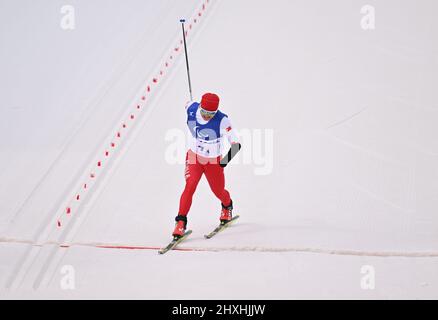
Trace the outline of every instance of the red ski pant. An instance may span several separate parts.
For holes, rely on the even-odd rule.
[[[225,188],[224,168],[219,165],[220,157],[214,158],[205,158],[195,154],[192,150],[188,150],[186,157],[185,176],[186,183],[185,188],[180,198],[179,215],[187,216],[191,206],[193,195],[195,192],[198,184],[203,174],[205,174],[210,187],[215,196],[221,201],[224,206],[227,206],[231,204],[230,194]]]

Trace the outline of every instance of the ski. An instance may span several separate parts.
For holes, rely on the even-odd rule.
[[[192,232],[192,230],[189,230],[185,232],[183,236],[179,237],[174,237],[174,239],[165,247],[159,250],[159,254],[163,254],[173,249],[180,243],[188,237]]]
[[[207,238],[205,239],[210,239],[214,236],[228,227],[236,220],[239,218],[239,215],[238,215],[234,217],[228,222],[223,224],[222,223],[211,232],[203,237]]]

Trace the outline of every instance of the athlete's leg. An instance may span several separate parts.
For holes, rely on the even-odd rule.
[[[186,156],[185,175],[186,184],[183,192],[180,198],[179,215],[183,216],[187,216],[191,206],[192,202],[193,195],[201,178],[204,171],[204,167],[195,160],[192,156],[193,152],[189,151]]]
[[[231,204],[231,200],[229,192],[225,188],[225,184],[224,169],[217,163],[209,163],[205,166],[204,170],[206,177],[211,189],[216,196],[221,202],[224,206],[228,206]]]

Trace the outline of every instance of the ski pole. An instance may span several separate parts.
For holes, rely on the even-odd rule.
[[[190,101],[193,101],[192,90],[190,74],[188,58],[186,41],[184,23],[185,23],[185,19],[180,19],[180,21],[182,24],[183,37],[184,45],[185,52],[186,64],[188,79],[189,89],[190,97]]]

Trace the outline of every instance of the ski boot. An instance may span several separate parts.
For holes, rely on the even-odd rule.
[[[181,238],[185,233],[187,224],[187,218],[186,216],[178,215],[175,219],[176,223],[175,228],[172,234],[172,235],[174,238],[175,239]]]
[[[222,209],[220,219],[221,225],[223,225],[231,221],[232,219],[233,202],[231,201],[229,206],[224,206],[222,203]]]

